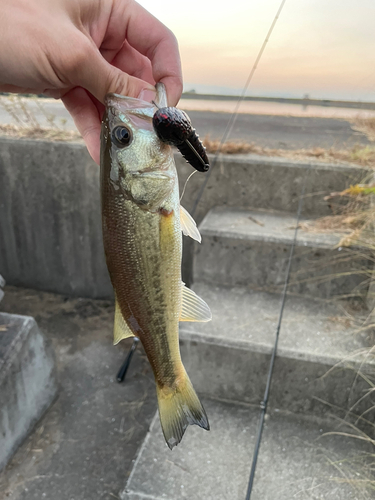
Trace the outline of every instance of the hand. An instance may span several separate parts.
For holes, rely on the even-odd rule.
[[[99,164],[100,134],[100,125],[105,95],[109,92],[136,97],[142,92],[142,98],[151,101],[155,91],[155,82],[163,82],[166,86],[169,104],[175,107],[182,93],[182,78],[177,41],[171,31],[133,0],[0,0],[0,91],[8,92],[44,94],[57,98],[61,97],[82,136],[93,159]]]

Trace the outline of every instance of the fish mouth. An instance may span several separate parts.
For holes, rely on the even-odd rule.
[[[150,122],[154,114],[156,108],[152,103],[135,98],[121,95],[113,93],[110,93],[105,96],[105,100],[106,112],[114,117],[120,118],[124,115],[131,115],[145,119]]]
[[[153,105],[152,103],[139,99],[114,93],[108,93],[105,97],[105,105],[108,106],[117,106],[123,104],[128,104],[128,105],[133,103],[137,105],[138,106],[139,106],[141,102],[142,104],[146,104],[150,107],[154,106]]]
[[[160,83],[156,83],[156,95],[155,102],[153,101],[152,103],[136,98],[122,95],[114,93],[108,93],[105,97],[105,103],[106,107],[114,109],[129,109],[127,110],[141,109],[143,110],[148,108],[154,110],[158,107],[163,107],[167,106],[166,90],[164,84]]]

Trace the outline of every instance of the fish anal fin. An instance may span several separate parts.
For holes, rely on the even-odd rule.
[[[180,213],[181,229],[184,235],[189,236],[193,239],[201,243],[201,236],[196,224],[196,223],[189,213],[181,206],[180,207]]]
[[[115,307],[114,330],[114,342],[113,340],[114,345],[118,344],[122,340],[126,338],[133,337],[135,336],[123,317],[119,304],[116,297]]]
[[[182,304],[179,321],[204,322],[209,322],[212,318],[211,312],[209,307],[204,300],[199,297],[196,293],[182,284]]]
[[[171,450],[179,444],[188,425],[197,425],[206,430],[210,429],[206,413],[193,387],[189,378],[185,372],[183,377],[173,388],[156,385],[160,420],[162,429],[166,443]]]

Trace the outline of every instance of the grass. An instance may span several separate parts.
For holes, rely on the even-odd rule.
[[[55,115],[48,113],[39,98],[25,98],[18,95],[9,95],[7,96],[0,96],[0,105],[10,116],[15,124],[0,124],[0,134],[3,135],[18,138],[22,138],[63,141],[75,141],[81,139],[80,134],[76,131],[70,131],[65,129],[66,119],[57,119]],[[47,126],[41,124],[38,120],[35,111],[35,107],[44,116]]]
[[[41,140],[64,141],[76,141],[82,139],[79,133],[75,131],[71,131],[48,128],[40,127],[41,126],[33,127],[20,127],[16,125],[9,125],[11,124],[4,125],[0,124],[0,135],[4,135],[10,137],[19,138],[23,138]]]
[[[330,201],[333,212],[332,215],[326,216],[313,221],[305,222],[300,225],[301,229],[311,232],[341,232],[346,233],[336,247],[348,247],[356,245],[375,251],[374,231],[375,223],[375,212],[372,205],[375,192],[375,184],[356,184],[341,192],[334,192],[324,198],[326,201]]]
[[[364,118],[358,117],[353,120],[352,121],[352,125],[353,129],[363,133],[372,141],[375,141],[375,119],[374,117],[368,118]]]
[[[353,163],[362,166],[375,168],[375,146],[368,146],[356,145],[348,149],[322,148],[298,149],[292,150],[268,148],[244,141],[234,140],[225,142],[220,149],[222,154],[254,154],[268,156],[273,156],[297,160],[310,160],[332,163]],[[220,143],[220,139],[212,139],[207,135],[203,140],[207,152],[214,154],[218,151]]]

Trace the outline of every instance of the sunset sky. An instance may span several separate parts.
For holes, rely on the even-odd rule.
[[[301,97],[306,94],[316,98],[324,98],[375,101],[375,0],[287,0],[249,89],[248,93],[253,95]],[[139,2],[172,30],[179,40],[186,91],[194,88],[198,92],[219,93],[238,93],[242,90],[256,56],[279,6],[281,0],[230,0],[225,2],[208,0],[190,0],[183,2],[172,0],[139,0]]]

